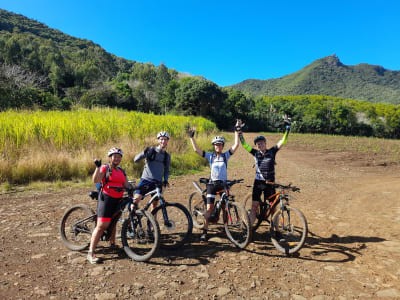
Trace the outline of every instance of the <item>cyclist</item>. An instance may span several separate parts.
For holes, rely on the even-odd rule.
[[[228,151],[224,152],[223,151],[225,140],[222,136],[217,136],[213,138],[212,143],[215,153],[206,152],[199,149],[194,138],[195,128],[189,129],[189,134],[192,145],[195,152],[209,161],[211,171],[210,180],[207,186],[207,210],[204,216],[205,218],[205,222],[202,234],[200,238],[201,241],[207,241],[207,231],[209,222],[215,221],[214,216],[211,215],[214,207],[214,203],[217,191],[219,191],[224,188],[224,183],[227,179],[227,162],[229,159],[239,147],[239,142],[238,131],[235,131],[235,143]]]
[[[109,188],[109,186],[116,186],[128,188],[132,188],[127,179],[125,172],[119,165],[121,161],[123,154],[122,150],[118,148],[111,148],[108,152],[109,164],[102,165],[101,160],[95,159],[94,161],[96,168],[93,174],[93,183],[101,183],[101,188],[97,205],[97,224],[92,234],[87,260],[91,263],[94,264],[99,262],[99,258],[95,256],[95,252],[94,251],[104,231],[109,227],[111,219],[116,212],[118,212],[119,204],[123,195],[123,191],[119,191]],[[112,234],[110,238],[110,247],[115,249],[119,248],[115,244],[115,234],[116,227],[114,226]]]
[[[143,197],[143,195],[150,191],[155,189],[157,185],[161,183],[165,187],[169,187],[168,181],[170,164],[171,158],[169,154],[166,150],[170,137],[167,131],[162,131],[157,134],[158,146],[156,147],[146,147],[142,152],[135,156],[134,161],[135,163],[141,161],[142,159],[146,159],[145,167],[142,173],[141,178],[136,190],[135,189],[134,202],[135,206],[138,206],[139,202]],[[158,205],[158,201],[153,201],[152,205],[154,209]]]
[[[256,212],[259,206],[261,199],[261,194],[264,193],[264,200],[275,193],[275,189],[273,185],[275,178],[275,160],[276,154],[282,146],[286,144],[291,124],[289,119],[285,116],[284,123],[286,129],[282,139],[277,144],[271,148],[267,150],[267,139],[263,136],[258,136],[254,139],[254,143],[257,148],[257,150],[248,145],[245,140],[241,131],[243,126],[241,120],[238,120],[239,126],[235,127],[236,131],[239,131],[239,137],[242,145],[249,153],[253,155],[255,159],[256,173],[255,182],[254,180],[252,195],[252,208],[249,216],[250,220],[250,224],[253,224],[256,218]]]

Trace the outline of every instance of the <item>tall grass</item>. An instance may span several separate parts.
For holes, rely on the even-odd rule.
[[[139,177],[142,166],[132,162],[134,155],[143,150],[145,145],[157,144],[156,133],[162,130],[168,131],[172,137],[168,146],[168,151],[172,153],[172,174],[178,174],[182,172],[182,168],[188,169],[197,168],[204,163],[189,151],[187,132],[188,126],[196,126],[200,143],[216,130],[215,124],[203,118],[176,116],[160,116],[135,112],[129,112],[113,109],[97,109],[95,110],[81,110],[65,112],[55,111],[46,112],[40,111],[9,111],[0,113],[0,182],[23,183],[39,180],[63,180],[76,178],[81,179],[86,178],[94,169],[93,158],[103,158],[103,161],[107,160],[106,154],[108,149],[115,146],[123,148],[125,154],[121,165],[126,168],[128,175]]]

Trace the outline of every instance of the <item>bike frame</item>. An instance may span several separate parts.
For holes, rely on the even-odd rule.
[[[159,206],[161,206],[163,216],[164,220],[164,225],[168,227],[172,225],[171,224],[168,217],[167,211],[165,207],[165,202],[163,198],[160,185],[157,185],[155,189],[151,191],[150,191],[144,195],[143,196],[142,200],[149,196],[151,196],[149,201],[147,203],[144,208],[144,210],[148,210],[148,209],[153,202],[159,200],[160,202]]]
[[[287,205],[289,205],[289,198],[294,198],[294,197],[288,194],[284,188],[280,188],[280,190],[267,198],[263,200],[262,204],[265,206],[267,205],[267,200],[269,203],[269,208],[265,210],[264,217],[262,218],[267,219],[274,213],[279,201],[281,209],[282,208],[283,208]],[[288,200],[287,201],[284,205],[283,200],[284,199]],[[270,200],[273,199],[271,203]],[[261,210],[260,213],[262,213]]]

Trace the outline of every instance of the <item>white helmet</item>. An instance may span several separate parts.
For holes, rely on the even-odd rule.
[[[225,140],[224,138],[220,136],[216,136],[212,141],[212,145],[214,145],[218,143],[220,143],[225,144]]]
[[[111,148],[108,152],[108,157],[112,156],[114,154],[121,154],[119,155],[123,156],[123,153],[121,149],[117,148],[113,147],[115,148]]]
[[[170,139],[170,137],[168,133],[169,132],[163,131],[159,132],[157,135],[157,139],[159,139],[161,137],[167,137],[165,138]]]

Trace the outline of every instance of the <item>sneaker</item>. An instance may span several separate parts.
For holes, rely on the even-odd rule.
[[[87,256],[87,260],[92,264],[98,264],[100,261],[100,259],[92,254],[92,253],[89,252]]]
[[[203,233],[200,237],[200,241],[202,242],[206,242],[208,239],[207,233]]]
[[[136,237],[136,235],[134,231],[133,232],[132,228],[128,228],[127,233],[127,237],[131,239]]]

